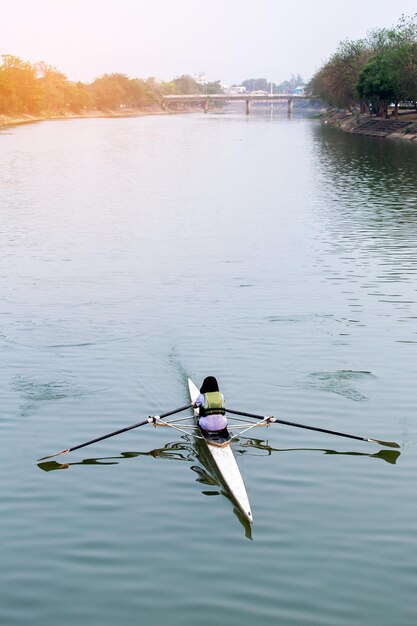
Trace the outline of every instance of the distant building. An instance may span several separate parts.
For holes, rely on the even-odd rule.
[[[200,74],[195,74],[194,78],[195,82],[196,82],[201,85],[205,85],[209,82],[208,81],[205,74],[203,73],[198,73]]]
[[[229,86],[225,85],[222,85],[222,86],[224,93],[232,95],[235,94],[239,94],[246,93],[246,89],[244,86],[240,85],[233,85]]]
[[[297,95],[305,95],[306,91],[306,86],[304,85],[298,85],[294,90],[294,94]]]

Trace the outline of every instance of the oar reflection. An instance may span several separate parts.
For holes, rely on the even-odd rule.
[[[91,466],[89,465],[102,466],[115,465],[124,460],[141,456],[151,456],[155,458],[162,458],[180,461],[195,461],[195,454],[191,444],[186,444],[183,442],[172,442],[167,444],[162,448],[144,452],[140,451],[136,452],[123,452],[116,456],[104,457],[88,458],[78,462],[64,463],[60,463],[56,461],[48,461],[38,463],[38,467],[46,472],[63,469],[68,469],[75,466]]]
[[[236,453],[251,455],[255,454],[249,450],[259,450],[267,454],[264,456],[269,456],[274,452],[287,452],[312,451],[321,452],[328,455],[340,455],[375,458],[383,460],[391,464],[396,464],[396,462],[401,453],[399,450],[391,450],[383,449],[376,453],[365,453],[353,451],[337,451],[332,449],[312,448],[274,448],[264,441],[259,439],[247,438],[246,441],[239,441],[240,445],[235,448]]]
[[[124,452],[117,456],[94,458],[88,458],[78,462],[66,463],[61,463],[53,461],[38,463],[39,468],[47,472],[56,470],[67,469],[73,466],[101,466],[116,465],[123,460],[140,456],[150,456],[157,458],[190,462],[195,460],[196,452],[191,446],[189,447],[182,442],[174,442],[165,445],[164,448],[156,449],[146,452]],[[251,438],[244,441],[240,440],[234,448],[235,452],[239,454],[251,455],[250,450],[266,452],[265,456],[269,456],[274,452],[289,452],[310,451],[321,452],[328,455],[339,455],[356,456],[374,458],[383,460],[391,464],[395,464],[401,452],[392,450],[382,450],[377,453],[362,453],[350,451],[343,452],[330,449],[312,448],[273,448],[265,441]],[[197,473],[201,473],[203,471],[195,465],[190,468]],[[183,453],[187,450],[187,454]]]
[[[246,537],[251,538],[251,526],[245,517],[243,516],[229,492],[210,455],[204,442],[187,435],[180,441],[167,443],[164,447],[154,449],[150,451],[123,452],[116,456],[105,457],[87,458],[79,462],[63,463],[56,461],[47,461],[38,463],[38,467],[46,472],[68,469],[72,467],[101,466],[115,465],[125,460],[145,456],[161,459],[193,463],[189,468],[198,475],[195,481],[211,489],[203,489],[202,493],[207,496],[224,495],[233,505],[233,511],[244,528]],[[236,454],[270,456],[274,453],[295,452],[307,451],[312,452],[318,452],[328,455],[339,455],[357,457],[367,457],[373,459],[379,459],[394,465],[401,453],[397,450],[381,450],[375,454],[350,451],[342,452],[330,449],[314,448],[273,448],[266,440],[242,437],[235,440],[233,448]],[[201,465],[194,465],[197,460]]]
[[[118,464],[124,460],[145,456],[162,459],[192,463],[199,461],[203,467],[193,465],[189,466],[197,475],[196,481],[202,485],[211,486],[211,490],[202,489],[202,493],[207,496],[223,495],[233,504],[233,511],[244,528],[246,537],[251,539],[251,525],[243,515],[226,488],[209,455],[203,442],[190,436],[184,436],[181,441],[167,443],[164,447],[145,452],[123,452],[116,456],[93,458],[88,458],[78,462],[62,463],[55,461],[46,461],[38,463],[38,467],[46,472],[69,469],[73,467],[88,466],[105,466]]]

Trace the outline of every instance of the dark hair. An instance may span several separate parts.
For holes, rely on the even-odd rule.
[[[204,394],[207,393],[219,391],[219,388],[218,383],[215,377],[211,376],[205,378],[200,389],[200,393]]]

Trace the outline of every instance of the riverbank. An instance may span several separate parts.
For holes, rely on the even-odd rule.
[[[89,118],[115,118],[138,117],[152,115],[169,115],[182,113],[195,112],[195,109],[176,111],[165,109],[156,108],[154,109],[141,109],[99,110],[86,111],[82,113],[47,114],[31,115],[0,115],[0,130],[5,128],[44,121]]]
[[[391,115],[387,119],[372,117],[369,115],[361,115],[353,113],[329,112],[325,113],[322,118],[325,124],[335,126],[346,132],[353,134],[358,134],[377,137],[404,140],[410,142],[417,142],[417,112],[413,112],[401,114],[397,120]]]

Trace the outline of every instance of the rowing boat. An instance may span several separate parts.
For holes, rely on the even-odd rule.
[[[276,418],[270,415],[265,416],[229,409],[225,409],[229,416],[229,421],[233,420],[233,429],[238,432],[234,435],[227,429],[218,433],[208,433],[199,427],[198,421],[199,415],[199,409],[194,409],[194,423],[187,423],[191,416],[166,420],[166,418],[190,409],[190,404],[159,415],[150,416],[146,419],[139,422],[58,452],[39,459],[39,461],[45,461],[62,454],[66,454],[128,431],[150,424],[157,426],[169,427],[186,435],[188,441],[190,431],[194,433],[196,442],[201,441],[201,445],[209,451],[207,457],[211,460],[230,496],[237,505],[245,519],[252,525],[253,518],[245,486],[238,466],[231,447],[232,441],[236,441],[254,428],[262,426],[267,427],[274,423],[285,425],[372,443],[393,448],[400,448],[399,444],[394,441],[385,441],[326,429],[319,427],[306,425]],[[199,390],[192,381],[188,379],[189,394],[193,404],[199,395]],[[48,463],[38,465],[45,469],[52,469]]]
[[[203,438],[214,463],[230,493],[245,517],[251,523],[253,523],[253,519],[250,505],[245,486],[231,446],[231,436],[228,430],[226,435],[217,433],[207,433],[199,428],[199,432]],[[192,402],[194,403],[200,392],[191,379],[188,379],[189,394]],[[198,426],[199,408],[194,409],[194,418]]]

